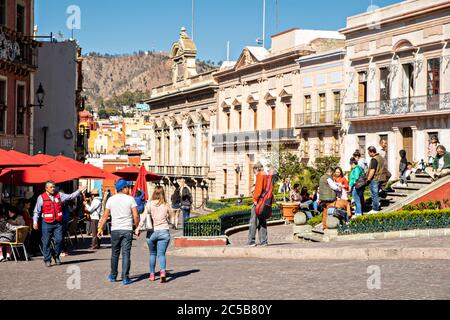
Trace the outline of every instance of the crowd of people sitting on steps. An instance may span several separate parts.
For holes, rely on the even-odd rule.
[[[287,180],[282,182],[278,191],[282,193],[287,191],[291,194],[287,200],[300,203],[300,210],[310,219],[318,215],[323,214],[322,226],[327,229],[326,221],[329,215],[337,216],[341,223],[347,223],[351,219],[367,214],[376,214],[381,212],[381,199],[386,197],[388,193],[394,191],[387,185],[393,175],[389,171],[386,157],[388,153],[388,142],[382,138],[378,147],[371,146],[367,150],[370,160],[364,159],[360,150],[356,150],[349,162],[351,169],[347,178],[343,170],[339,167],[329,167],[320,179],[319,185],[313,194],[309,194],[309,189],[296,184],[291,188]],[[400,150],[399,177],[398,187],[407,187],[414,173],[426,173],[435,181],[450,174],[450,155],[445,146],[441,145],[437,136],[433,136],[428,147],[427,159],[414,164],[407,159],[407,154],[406,150]],[[365,199],[366,190],[370,190],[370,199]]]

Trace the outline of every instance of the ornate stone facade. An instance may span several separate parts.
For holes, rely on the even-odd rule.
[[[406,149],[409,162],[427,161],[427,148],[431,135],[437,134],[444,145],[450,138],[450,0],[411,0],[396,4],[377,10],[378,17],[376,26],[365,23],[371,19],[370,12],[348,18],[347,27],[340,31],[347,36],[346,87],[346,109],[344,166],[348,169],[348,160],[356,149],[366,149],[371,145],[378,146],[380,138],[387,138],[389,146],[388,156],[389,168],[396,178],[398,174],[399,150]]]
[[[209,198],[213,198],[215,183],[214,165],[211,164],[212,152],[211,146],[213,129],[216,125],[216,103],[218,86],[212,75],[214,70],[201,74],[197,74],[195,65],[197,50],[194,43],[187,34],[186,30],[182,28],[179,41],[172,45],[171,58],[174,63],[173,72],[173,82],[164,86],[153,89],[151,96],[147,103],[151,105],[149,138],[151,158],[150,163],[150,169],[154,172],[163,176],[164,183],[170,196],[177,181],[183,177],[192,191],[196,206],[200,205]]]

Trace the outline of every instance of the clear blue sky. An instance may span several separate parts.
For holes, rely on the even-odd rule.
[[[81,10],[81,29],[74,32],[84,53],[95,52],[114,54],[119,53],[130,53],[141,50],[169,51],[173,42],[177,40],[181,26],[185,26],[191,35],[191,0],[129,0],[125,1],[105,0],[36,0],[36,21],[40,35],[62,32],[67,39],[72,34],[65,24],[69,16],[66,12],[69,5],[78,5]],[[243,48],[248,45],[255,45],[256,38],[262,35],[262,0],[195,0],[195,39],[198,49],[198,58],[215,62],[226,60],[226,42],[231,41],[231,59],[237,59]],[[365,12],[371,4],[371,0],[278,0],[279,16],[278,32],[292,28],[335,30],[345,27],[346,17]],[[267,0],[267,14],[266,39],[270,39],[270,35],[277,33],[275,7],[276,0]],[[399,0],[373,0],[373,4],[381,7],[399,2]],[[269,40],[265,47],[271,46]]]

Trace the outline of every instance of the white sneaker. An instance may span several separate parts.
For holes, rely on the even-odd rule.
[[[372,210],[366,214],[370,214],[369,215],[375,214],[379,214],[381,212],[379,211]]]

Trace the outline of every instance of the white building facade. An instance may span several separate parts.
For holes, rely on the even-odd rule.
[[[379,9],[373,13],[367,13],[347,18],[347,27],[341,31],[346,37],[347,58],[346,62],[345,127],[346,135],[344,139],[345,147],[344,159],[348,169],[347,161],[356,149],[367,152],[368,146],[378,146],[380,139],[387,139],[389,145],[388,156],[389,169],[393,174],[394,178],[398,177],[399,150],[406,149],[408,161],[414,162],[427,161],[427,148],[431,135],[438,135],[442,144],[447,145],[450,140],[450,0],[410,0]]]

